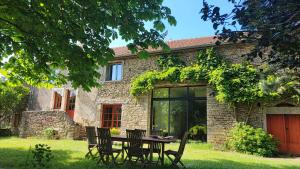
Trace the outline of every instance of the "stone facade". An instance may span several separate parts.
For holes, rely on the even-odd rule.
[[[102,85],[100,88],[94,88],[89,92],[84,91],[81,89],[77,89],[74,121],[84,126],[101,126],[101,114],[103,105],[112,104],[122,104],[121,126],[121,130],[124,135],[126,129],[135,129],[133,128],[146,129],[149,133],[150,129],[151,99],[151,94],[146,95],[136,98],[130,95],[129,91],[131,79],[146,71],[158,69],[155,63],[158,57],[157,55],[153,54],[149,59],[139,59],[134,56],[117,57],[112,63],[121,63],[123,66],[122,77],[122,81],[105,81],[107,70],[105,67],[100,70],[101,76],[99,80]],[[208,86],[207,95],[207,114],[208,142],[216,145],[220,145],[224,142],[229,129],[233,126],[236,121],[247,118],[252,125],[256,127],[262,127],[265,125],[263,112],[259,107],[255,106],[253,107],[252,112],[249,116],[245,116],[248,108],[242,105],[238,106],[235,111],[225,104],[221,104],[216,101],[213,95],[213,91]],[[236,44],[232,45],[225,45],[216,47],[216,50],[227,59],[231,62],[236,63],[241,62],[242,58],[240,56],[251,49],[251,45]],[[44,99],[42,91],[36,90],[39,93],[37,101],[34,105],[31,110],[47,110],[48,107],[38,106],[43,104],[50,105],[50,111],[51,110],[52,96],[48,92],[52,93],[50,89],[44,94],[49,99]],[[183,58],[187,64],[192,64],[194,61],[197,53],[202,47],[178,50],[174,52]],[[31,134],[35,134],[30,128],[27,132]],[[23,128],[30,124],[24,122]],[[25,114],[25,116],[31,116],[32,113]],[[38,126],[44,126],[40,121]],[[167,84],[171,86],[175,84]],[[254,62],[259,64],[259,61]],[[45,112],[38,112],[43,114]],[[29,121],[34,122],[38,120]],[[58,125],[52,124],[56,127]],[[31,124],[33,127],[35,124]]]
[[[21,120],[19,130],[19,136],[22,137],[31,137],[42,136],[42,132],[46,129],[49,128],[53,128],[57,133],[58,138],[78,139],[80,138],[80,134],[81,126],[77,124],[71,119],[69,117],[65,112],[61,111],[24,111],[21,116]]]

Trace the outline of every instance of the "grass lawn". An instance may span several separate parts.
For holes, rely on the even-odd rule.
[[[96,161],[84,159],[84,156],[87,151],[86,142],[84,141],[60,140],[27,139],[22,139],[14,137],[9,138],[0,138],[0,168],[9,169],[25,169],[26,160],[28,155],[28,151],[29,147],[39,143],[48,144],[52,149],[55,157],[51,165],[53,169],[105,169],[109,167],[95,165]],[[199,144],[194,143],[190,144],[187,144],[184,156],[183,157],[183,161],[189,169],[248,169],[252,168],[265,169],[275,169],[279,168],[286,169],[300,169],[300,158],[265,158],[237,153],[231,152],[224,152],[212,150],[210,146],[206,144]],[[171,144],[165,149],[178,149],[178,144]],[[164,169],[170,168],[165,165]],[[129,166],[125,166],[122,168],[129,168]],[[152,168],[158,168],[157,166]]]

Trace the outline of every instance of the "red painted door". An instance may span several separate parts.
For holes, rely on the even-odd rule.
[[[71,119],[75,118],[74,117],[75,105],[76,97],[75,93],[69,90],[68,91],[67,100],[66,111]]]
[[[279,148],[280,152],[287,152],[288,148],[287,150],[286,134],[285,125],[285,120],[284,115],[275,115],[271,114],[273,115],[267,115],[267,127],[268,133],[272,134],[276,140],[277,139],[279,142]]]
[[[269,133],[273,135],[275,139],[279,140],[279,148],[280,152],[286,153],[290,153],[300,155],[300,115],[296,115],[270,114],[271,115],[267,115],[267,129]]]
[[[287,135],[288,151],[291,153],[300,155],[300,115],[287,115],[286,118],[286,125]]]

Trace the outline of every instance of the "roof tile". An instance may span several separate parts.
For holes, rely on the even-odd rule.
[[[176,40],[167,41],[166,43],[168,44],[172,51],[173,50],[185,48],[200,47],[198,46],[210,45],[214,44],[216,42],[216,38],[215,40],[213,35],[209,37],[204,37],[188,39]],[[116,57],[127,56],[132,55],[132,54],[129,49],[125,46],[121,47],[119,47],[113,48],[113,49],[115,53]],[[151,48],[147,51],[151,53],[163,51],[162,50],[161,48],[155,49]]]

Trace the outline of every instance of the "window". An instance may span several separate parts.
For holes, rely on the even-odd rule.
[[[122,80],[122,64],[120,63],[116,63],[118,64],[114,64],[108,65],[106,73],[106,81],[117,81]]]
[[[76,98],[76,91],[74,90],[68,90],[67,93],[67,98],[66,111],[71,119],[75,118],[74,117],[75,108]]]
[[[62,97],[62,92],[60,91],[54,91],[54,102],[53,109],[61,109]]]
[[[75,110],[76,95],[76,91],[72,90],[68,90],[67,105],[66,111],[67,110]]]
[[[160,131],[167,135],[172,135],[177,137],[181,137],[184,132],[195,126],[202,126],[205,128],[207,125],[207,108],[206,94],[207,90],[205,86],[197,86],[195,87],[188,87],[166,88],[159,88],[153,90],[152,98],[152,102],[151,125],[152,131]],[[206,141],[206,134],[199,136],[202,141]]]
[[[121,111],[122,113],[121,105],[103,105],[102,120],[102,127],[107,128],[119,128],[121,125]]]

